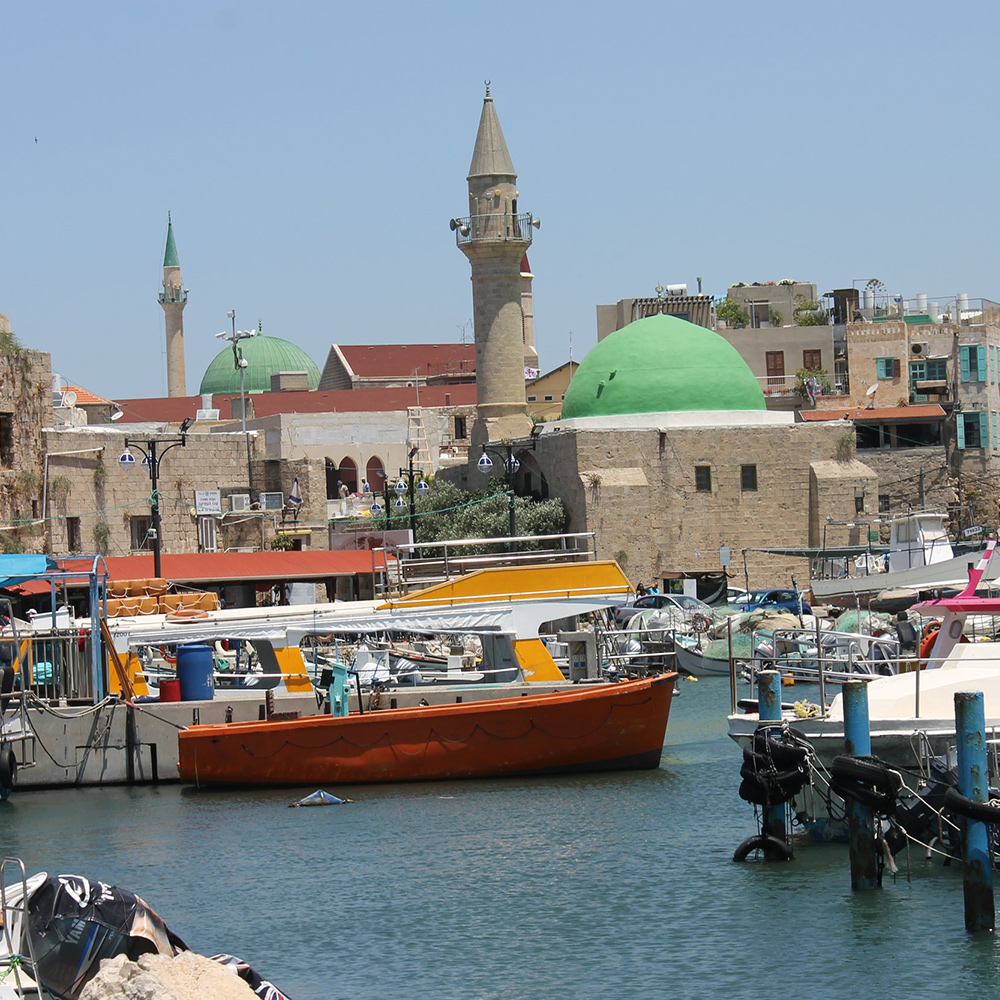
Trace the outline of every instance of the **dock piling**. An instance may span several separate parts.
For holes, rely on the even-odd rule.
[[[965,926],[968,932],[991,931],[995,930],[995,910],[988,824],[965,815],[963,819],[963,879]],[[989,801],[984,702],[983,692],[956,692],[954,698],[955,704],[959,792],[968,799],[985,806]]]
[[[776,670],[763,670],[758,673],[758,729],[768,728],[768,724],[781,723],[781,681],[780,672]],[[786,828],[786,805],[782,803],[763,807],[763,834],[777,838],[782,841],[787,841]]]
[[[868,890],[880,886],[881,882],[878,870],[874,814],[869,806],[853,799],[846,801],[848,828],[852,891]],[[867,757],[871,755],[871,746],[867,683],[862,681],[847,681],[842,686],[844,713],[845,750],[848,755]]]

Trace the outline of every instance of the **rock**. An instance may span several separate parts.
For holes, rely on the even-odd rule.
[[[83,989],[79,1000],[204,1000],[207,996],[215,1000],[255,1000],[255,995],[248,985],[230,970],[210,959],[192,952],[181,952],[175,957],[156,954],[143,955],[137,962],[131,962],[123,955],[102,961],[99,972]]]

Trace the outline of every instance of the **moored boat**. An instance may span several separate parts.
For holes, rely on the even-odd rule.
[[[201,786],[221,786],[376,783],[655,768],[659,765],[676,674],[672,673],[621,683],[577,687],[572,690],[479,703],[418,707],[344,716],[324,716],[287,720],[194,726],[179,733],[180,779]]]

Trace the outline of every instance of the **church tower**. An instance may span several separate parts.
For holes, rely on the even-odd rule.
[[[469,258],[472,271],[475,343],[476,347],[477,415],[471,436],[474,451],[486,443],[527,436],[532,428],[526,405],[524,383],[525,338],[522,305],[522,263],[539,221],[518,212],[517,178],[495,110],[488,83],[468,178],[469,216],[451,221],[459,249]]]
[[[157,296],[165,314],[168,397],[181,397],[187,395],[183,338],[183,310],[187,300],[187,290],[183,288],[180,268],[170,216],[168,212],[168,228],[163,266],[163,291]]]

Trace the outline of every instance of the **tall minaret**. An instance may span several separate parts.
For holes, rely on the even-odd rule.
[[[525,401],[521,262],[532,240],[532,226],[539,227],[529,214],[518,215],[516,175],[493,104],[488,83],[468,178],[469,218],[451,220],[459,247],[471,261],[476,353],[477,415],[472,432],[473,450],[488,442],[527,436],[532,428]]]
[[[173,397],[187,396],[186,387],[183,335],[183,310],[187,300],[187,290],[183,288],[180,268],[170,216],[168,212],[168,228],[163,266],[163,291],[157,296],[165,314],[168,396]]]

